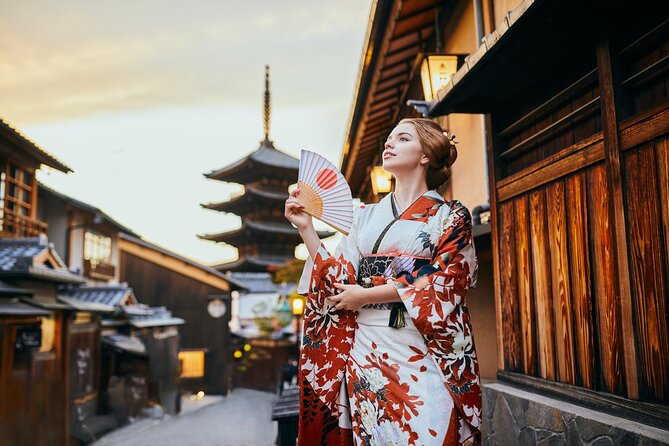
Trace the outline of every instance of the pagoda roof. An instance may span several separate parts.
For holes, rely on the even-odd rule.
[[[266,272],[271,265],[282,266],[288,261],[293,259],[293,257],[270,255],[262,256],[245,256],[234,261],[223,263],[213,266],[217,270],[225,272],[230,271],[259,272]]]
[[[300,237],[297,229],[287,222],[259,221],[253,221],[247,220],[242,222],[241,228],[214,234],[209,234],[199,235],[200,238],[217,242],[223,242],[233,244],[238,241],[246,243],[250,240],[257,236],[274,237],[278,235],[282,235],[299,240]],[[319,238],[324,238],[335,234],[329,231],[318,231]]]
[[[287,177],[293,177],[297,178],[297,173],[299,169],[299,160],[296,158],[277,149],[274,145],[272,141],[266,138],[255,151],[243,158],[229,165],[206,174],[204,174],[206,178],[222,181],[239,183],[243,184],[248,182],[252,179],[257,178],[259,173],[258,168],[263,169],[263,175],[283,179]]]
[[[209,203],[204,203],[200,205],[205,208],[218,211],[236,213],[252,203],[270,203],[274,202],[283,206],[283,204],[288,197],[288,193],[269,191],[247,186],[245,189],[244,193],[224,201]]]

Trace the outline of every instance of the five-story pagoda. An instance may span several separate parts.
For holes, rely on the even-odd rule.
[[[229,165],[206,174],[207,178],[222,181],[242,184],[245,188],[243,192],[225,201],[202,204],[203,207],[217,211],[233,213],[240,216],[242,220],[241,228],[220,233],[200,235],[201,238],[219,243],[226,243],[237,247],[239,252],[238,260],[218,265],[216,269],[223,271],[237,271],[254,272],[267,271],[269,266],[281,266],[294,257],[294,249],[301,241],[298,231],[284,218],[284,204],[288,196],[288,187],[297,181],[299,160],[277,149],[269,138],[270,116],[269,67],[265,66],[264,112],[263,117],[264,139],[256,150],[247,156]],[[322,230],[318,236],[325,237],[333,234]]]

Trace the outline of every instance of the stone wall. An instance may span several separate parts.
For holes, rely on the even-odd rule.
[[[669,445],[669,430],[660,429],[548,397],[500,383],[483,385],[483,446],[532,445],[577,445],[599,446],[612,445]]]

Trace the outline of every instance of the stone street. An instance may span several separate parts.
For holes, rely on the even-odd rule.
[[[188,403],[184,403],[184,410],[180,415],[172,417],[166,416],[159,420],[153,419],[145,419],[107,434],[95,443],[94,446],[170,446],[269,446],[275,444],[276,434],[276,424],[271,419],[272,405],[276,398],[275,394],[239,388],[226,397],[206,406],[191,408]]]

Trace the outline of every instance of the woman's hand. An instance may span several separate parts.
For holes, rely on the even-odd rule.
[[[335,282],[334,287],[342,291],[339,294],[326,297],[331,301],[336,302],[335,308],[338,310],[344,309],[354,311],[359,311],[362,306],[368,303],[366,300],[366,289],[357,284],[353,285],[349,285]]]
[[[305,206],[297,199],[300,191],[299,189],[295,189],[285,203],[285,217],[296,226],[298,230],[304,230],[312,225],[312,217],[301,209]]]

